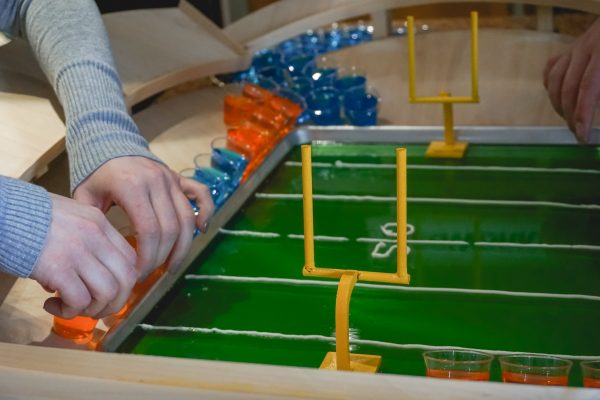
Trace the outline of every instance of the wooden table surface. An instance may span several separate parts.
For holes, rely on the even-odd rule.
[[[512,385],[458,383],[426,382],[421,379],[397,376],[369,377],[324,374],[302,370],[298,374],[319,382],[310,392],[266,391],[270,384],[277,386],[277,380],[259,385],[262,391],[252,392],[249,380],[234,381],[240,385],[211,386],[207,377],[215,364],[198,360],[164,360],[159,358],[78,352],[79,361],[101,366],[98,370],[81,373],[76,367],[56,372],[67,353],[43,353],[48,350],[31,346],[0,345],[0,364],[3,371],[0,383],[3,392],[23,396],[41,396],[34,387],[19,386],[31,379],[41,382],[54,382],[56,390],[67,398],[75,396],[56,387],[73,382],[78,387],[101,387],[103,379],[133,396],[159,398],[161,391],[153,392],[156,383],[173,395],[200,394],[202,389],[247,398],[319,397],[324,398],[360,398],[361,391],[345,390],[361,380],[382,391],[382,398],[453,398],[459,386],[465,390],[463,398],[481,398],[486,394],[491,399],[526,398],[591,399],[599,395],[594,391],[536,388],[514,389]],[[547,57],[570,42],[569,38],[529,31],[481,31],[481,104],[455,106],[457,125],[563,125],[562,121],[553,113],[542,86],[540,73]],[[134,116],[142,131],[151,140],[151,149],[176,171],[192,166],[193,155],[210,150],[210,140],[226,133],[222,118],[222,100],[226,89],[211,87],[175,97],[151,106]],[[406,39],[395,37],[347,49],[329,56],[344,65],[357,65],[366,69],[369,83],[376,87],[382,97],[381,120],[397,125],[440,125],[442,111],[439,105],[409,105],[407,100]],[[442,89],[451,89],[454,94],[468,93],[468,54],[464,48],[468,40],[466,32],[433,32],[417,36],[418,94],[433,94]],[[32,281],[3,279],[0,294],[0,341],[23,344],[65,345],[50,334],[50,318],[42,309],[43,300],[49,295]],[[52,107],[40,97],[33,98],[5,91],[0,98],[12,100],[0,103],[16,109],[0,107],[0,119],[10,124],[15,120],[19,127],[2,141],[11,145],[3,148],[11,168],[19,163],[35,165],[49,149],[36,148],[35,132],[44,132],[61,127],[60,119],[47,120],[31,118],[34,107]],[[283,368],[271,371],[269,366],[239,366],[227,363],[227,367],[240,374],[255,370],[275,377],[280,376],[286,388],[297,387],[296,372]],[[187,365],[190,361],[197,372],[189,381],[175,375],[171,378],[144,380],[151,364],[164,371],[180,371],[172,365]],[[38,84],[10,75],[2,75],[11,79],[0,79],[2,89],[14,78],[25,87]],[[129,375],[119,367],[129,363],[135,367],[138,374]],[[54,365],[43,364],[48,357],[62,360]],[[109,363],[123,374],[109,373],[111,369],[105,360],[118,361]],[[329,384],[333,385],[330,393],[317,396]],[[15,139],[29,137],[24,145]],[[28,360],[16,367],[17,360]],[[69,376],[79,374],[78,380]],[[98,372],[108,370],[108,375]]]

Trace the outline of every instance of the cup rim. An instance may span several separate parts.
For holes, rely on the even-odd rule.
[[[585,360],[580,362],[580,365],[582,369],[598,372],[600,372],[600,359],[594,359],[590,360]],[[591,365],[596,364],[596,367]]]
[[[220,135],[222,136],[213,137],[215,138],[211,139],[210,145],[211,149],[214,149],[215,147],[215,142],[218,140],[224,140],[225,147],[226,147],[227,141],[227,136],[225,135]]]
[[[566,359],[558,357],[548,355],[528,354],[512,354],[499,357],[499,362],[501,367],[506,366],[521,368],[542,369],[553,371],[560,370],[566,368],[570,369],[573,363],[571,360]],[[510,361],[517,358],[535,359],[552,360],[562,363],[562,365],[548,366],[541,366],[529,365]]]
[[[193,161],[196,168],[204,167],[207,165],[198,165],[198,161],[197,163],[198,158],[203,157],[208,157],[209,161],[211,160],[212,154],[209,152],[201,152],[203,153],[199,153],[194,156]],[[211,166],[209,162],[208,168],[209,167]]]
[[[187,167],[178,171],[179,175],[183,176],[184,178],[193,179],[193,177],[195,173],[195,168],[193,167]],[[184,174],[187,172],[192,172],[191,176],[188,176]]]
[[[465,364],[484,364],[489,363],[493,360],[494,356],[488,353],[472,350],[450,349],[444,349],[428,350],[423,353],[423,357],[425,360],[429,359],[434,360],[441,363],[456,364],[464,365]],[[445,358],[441,358],[433,356],[434,353],[453,352],[459,353],[476,355],[482,357],[482,359],[476,360],[450,360]]]

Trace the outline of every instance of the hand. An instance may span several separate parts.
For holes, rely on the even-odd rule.
[[[133,224],[138,245],[137,268],[143,279],[157,267],[168,261],[170,268],[174,268],[182,262],[191,245],[194,228],[199,227],[202,231],[206,231],[208,222],[214,208],[211,196],[207,187],[195,181],[184,178],[160,163],[143,157],[133,156],[112,159],[105,163],[78,186],[74,193],[74,198],[82,203],[94,206],[105,211],[114,203],[123,208]],[[195,218],[189,199],[196,200],[201,212]]]
[[[68,198],[51,194],[52,208],[52,219],[46,243],[31,276],[50,292],[57,291],[60,297],[51,297],[45,301],[44,309],[51,314],[65,318],[71,318],[80,314],[100,318],[117,312],[124,306],[137,279],[138,275],[135,269],[136,255],[133,249],[98,209],[77,202]]]
[[[597,19],[583,36],[579,38],[563,53],[549,59],[544,74],[544,84],[547,90],[554,109],[565,119],[571,129],[580,141],[587,142],[591,131],[597,105],[600,99],[600,19]]]

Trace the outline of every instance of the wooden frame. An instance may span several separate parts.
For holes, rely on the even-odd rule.
[[[231,37],[240,42],[245,44],[249,51],[255,51],[261,48],[270,46],[306,31],[337,21],[367,14],[374,14],[394,8],[435,4],[453,3],[457,0],[372,0],[368,1],[354,0],[325,0],[317,2],[300,2],[292,0],[281,0],[244,17],[223,29]],[[549,7],[562,7],[596,14],[600,14],[600,3],[596,0],[526,0],[521,3]],[[508,0],[466,0],[470,2],[515,3]]]
[[[451,398],[459,392],[464,399],[512,399],[517,398],[590,399],[597,393],[587,389],[551,388],[490,383],[453,382],[401,376],[331,373],[305,369],[116,354],[95,353],[0,343],[0,384],[3,394],[17,398],[52,396],[63,398],[80,398],[84,389],[88,398],[124,397],[129,398],[136,396],[147,399],[171,397],[184,398],[201,395],[213,398],[360,398],[437,399]],[[312,27],[336,20],[396,6],[452,2],[448,0],[339,1],[305,2],[309,8],[319,4],[321,14],[301,13],[282,15],[288,20],[275,28],[271,38],[259,33],[248,47],[249,51],[263,43],[273,43]],[[205,65],[195,64],[184,65],[141,83],[135,74],[129,76],[128,105],[179,83],[211,73],[224,72],[229,68],[236,69],[247,61],[247,52],[240,56],[239,49],[223,38],[215,41],[233,58],[218,59]],[[145,117],[146,127],[157,119],[163,128],[157,134],[170,130],[171,135],[163,135],[152,143],[153,150],[165,157],[172,153],[181,159],[174,136],[185,129],[189,143],[200,143],[208,148],[209,138],[223,132],[221,119],[212,108],[205,115],[211,122],[188,124],[189,117],[182,121],[178,104],[172,107],[169,124],[164,122],[165,116],[156,108],[150,108]],[[41,308],[39,299],[46,294],[33,282],[20,280],[2,306],[3,324],[17,325],[28,334],[32,325],[47,332],[49,317]],[[43,170],[45,163],[64,148],[64,134],[43,148],[36,148],[34,156],[24,164],[25,168],[14,176],[28,179]],[[591,0],[529,0],[530,5],[557,5],[600,14],[600,2]],[[8,100],[22,116],[30,117],[39,102],[24,98],[18,103],[7,95]],[[0,101],[0,119],[18,123],[15,135],[27,134],[21,128],[30,123],[15,119],[5,102]],[[31,85],[31,75],[14,80],[7,74],[13,84]],[[251,16],[264,27],[267,13]],[[48,113],[56,125],[64,133],[64,128],[55,114]],[[185,105],[186,113],[193,114],[192,109],[204,102]],[[47,111],[51,102],[46,97],[38,96]],[[198,127],[202,128],[204,136],[197,138]],[[182,3],[179,14],[189,12]],[[268,28],[281,20],[274,19]],[[281,4],[295,4],[290,0]],[[214,102],[218,95],[208,100]],[[4,143],[12,141],[9,136]],[[217,107],[209,102],[208,107]]]

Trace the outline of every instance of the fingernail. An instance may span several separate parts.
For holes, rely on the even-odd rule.
[[[209,225],[209,224],[210,223],[206,222],[200,227],[200,230],[204,233],[206,233],[208,229]]]

